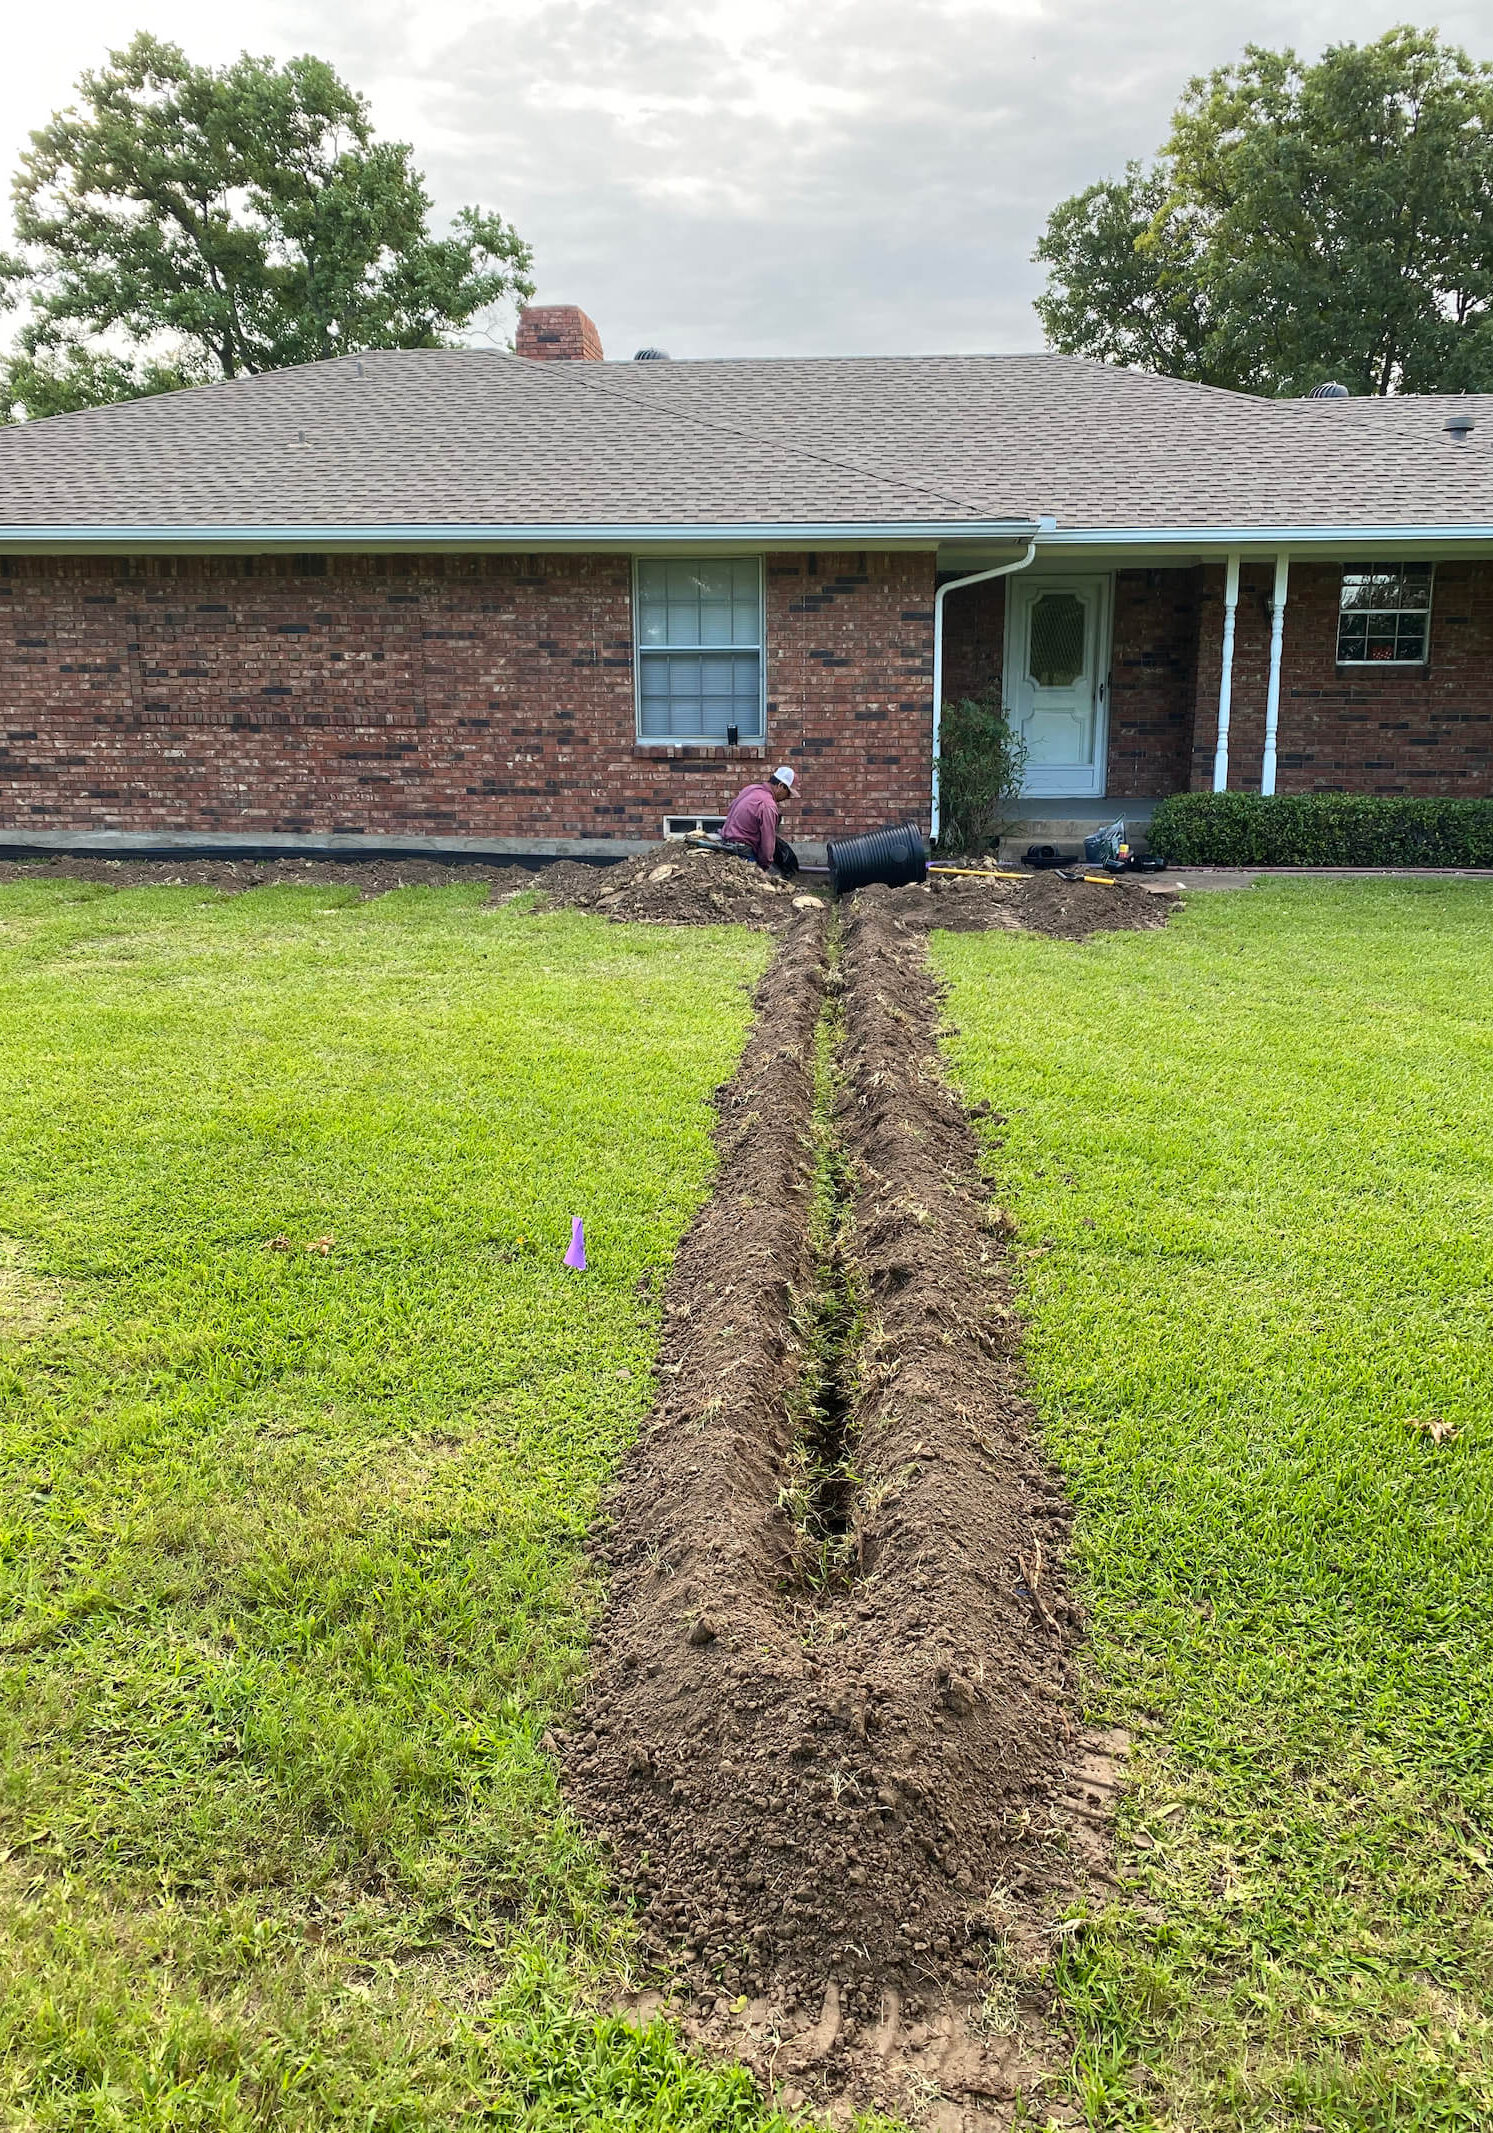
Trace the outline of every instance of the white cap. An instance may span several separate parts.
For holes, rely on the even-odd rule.
[[[780,766],[772,772],[772,779],[791,790],[796,785],[796,776],[794,770],[788,766]]]

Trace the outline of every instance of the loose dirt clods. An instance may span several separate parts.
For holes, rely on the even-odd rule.
[[[979,2039],[965,2015],[991,1988],[991,1950],[1032,1952],[1043,1906],[1083,1871],[1060,1801],[1082,1759],[1069,1650],[1079,1623],[1063,1579],[1069,1508],[1036,1450],[1015,1347],[1016,1325],[971,1128],[936,1055],[937,993],[920,935],[881,892],[854,901],[831,969],[828,914],[803,913],[761,985],[754,1037],[721,1100],[721,1180],[681,1251],[668,1287],[657,1405],[610,1504],[611,1589],[591,1691],[562,1747],[569,1798],[611,1847],[620,1885],[637,1900],[644,1949],[688,1975],[696,2032],[810,2093],[913,2108],[911,2082],[935,2080],[972,2110],[1008,2100],[1030,2061],[1030,2042]]]
[[[548,903],[582,908],[616,919],[692,924],[737,923],[779,931],[797,912],[833,901],[821,875],[780,881],[736,857],[672,841],[618,865],[599,866],[565,859],[544,870],[534,881]],[[1127,878],[1068,882],[1048,871],[1013,880],[930,874],[927,883],[896,890],[875,887],[858,892],[858,900],[884,903],[906,921],[953,930],[1023,930],[1079,940],[1099,931],[1151,929],[1165,924],[1178,898]]]
[[[669,841],[638,857],[605,866],[564,859],[543,870],[534,880],[547,903],[580,908],[619,920],[649,920],[680,924],[741,924],[761,929],[781,929],[793,920],[796,883],[775,878],[746,860],[714,850],[698,850],[681,841]]]
[[[1157,889],[1143,877],[1125,876],[1069,882],[1054,871],[1039,871],[1014,880],[930,873],[927,883],[897,890],[863,889],[860,896],[886,898],[899,915],[929,926],[955,931],[1011,930],[1035,932],[1059,938],[1082,939],[1100,931],[1153,929],[1164,926],[1179,902],[1175,891]]]
[[[777,932],[792,923],[796,913],[832,902],[821,875],[778,881],[740,858],[669,840],[632,859],[611,863],[562,859],[536,871],[519,863],[403,859],[336,860],[293,857],[260,860],[111,858],[74,853],[0,862],[0,882],[66,877],[116,887],[202,885],[228,894],[283,884],[355,888],[363,901],[404,887],[488,883],[489,901],[502,902],[537,890],[543,906],[578,908],[617,920],[685,924],[738,924]],[[1178,898],[1124,878],[1110,883],[1066,883],[1050,872],[1011,881],[931,874],[927,884],[893,891],[875,888],[858,892],[863,899],[886,899],[905,920],[956,930],[1029,930],[1067,938],[1084,938],[1097,931],[1144,929],[1165,924]]]

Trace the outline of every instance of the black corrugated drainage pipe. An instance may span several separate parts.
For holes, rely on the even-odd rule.
[[[927,849],[921,832],[911,822],[874,831],[851,839],[830,841],[827,850],[832,889],[839,896],[875,882],[894,887],[923,882],[927,874]]]

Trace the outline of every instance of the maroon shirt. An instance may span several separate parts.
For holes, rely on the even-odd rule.
[[[721,831],[724,840],[748,845],[753,851],[758,865],[765,867],[771,864],[775,853],[781,811],[768,784],[763,783],[747,786],[734,800]]]

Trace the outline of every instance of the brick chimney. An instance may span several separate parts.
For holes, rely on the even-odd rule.
[[[604,360],[599,332],[592,320],[578,307],[571,305],[530,306],[520,312],[516,338],[516,353],[521,357],[544,361],[567,360]]]

